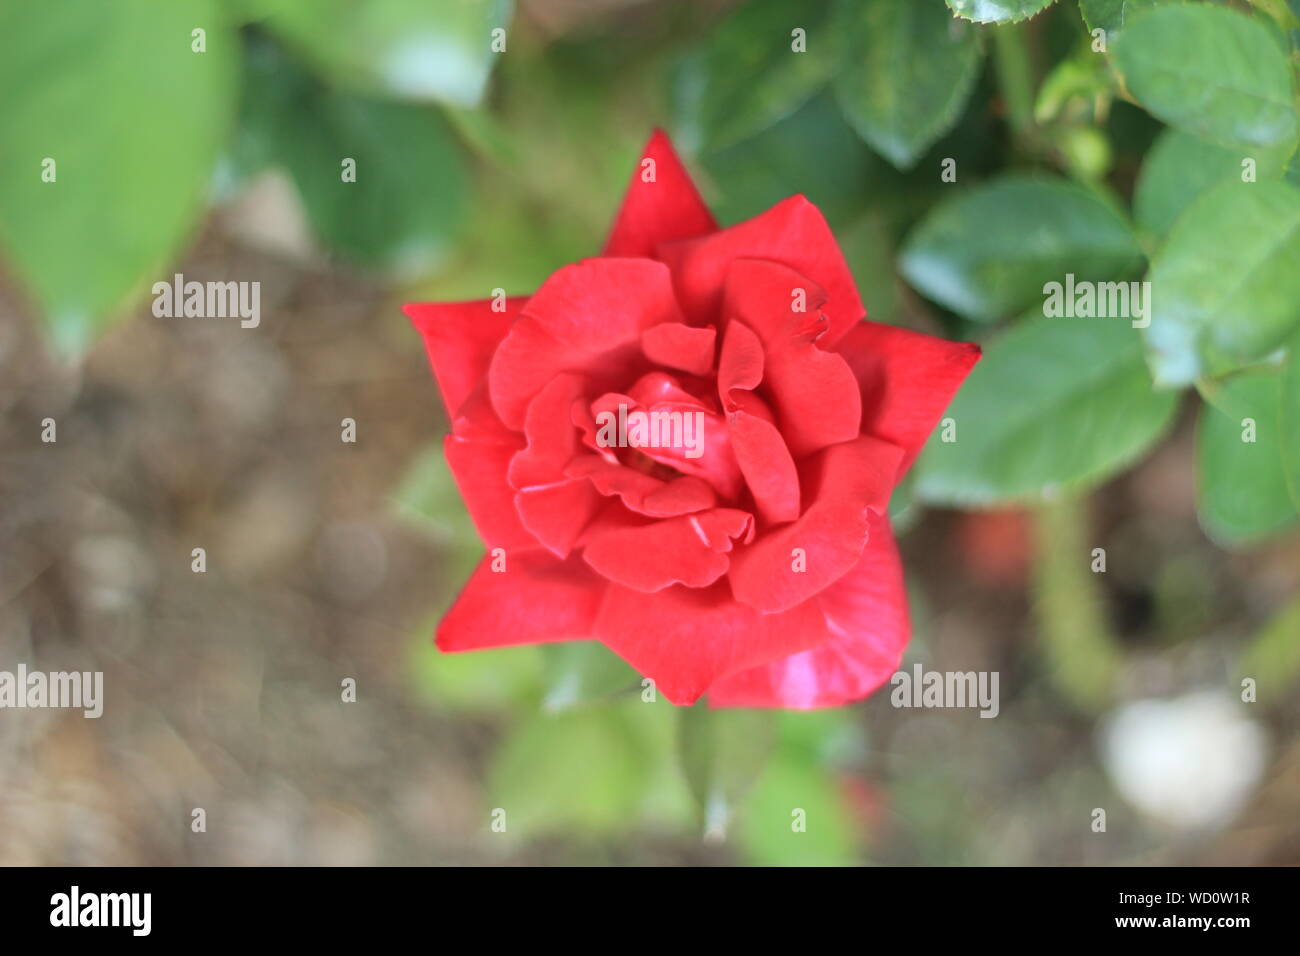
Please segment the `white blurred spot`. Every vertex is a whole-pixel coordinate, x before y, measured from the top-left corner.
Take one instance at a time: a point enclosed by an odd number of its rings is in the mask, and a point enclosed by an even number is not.
[[[1266,764],[1267,738],[1263,728],[1242,713],[1242,706],[1227,694],[1208,689],[1170,700],[1143,700],[1124,705],[1112,714],[1101,730],[1101,746],[1104,764],[1121,794],[1140,811],[1177,828],[1193,829],[1224,824],[1237,812],[1255,790]]]
[[[405,38],[391,50],[384,63],[383,78],[387,86],[398,95],[442,100],[458,106],[471,107],[477,104],[483,93],[487,75],[486,65],[467,51],[461,44],[450,42],[436,32]]]

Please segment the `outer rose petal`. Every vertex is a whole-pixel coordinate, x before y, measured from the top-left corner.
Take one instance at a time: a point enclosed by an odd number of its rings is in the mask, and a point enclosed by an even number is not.
[[[520,429],[528,403],[560,372],[574,371],[586,374],[597,393],[622,385],[648,367],[639,347],[641,332],[663,322],[682,322],[669,275],[663,264],[646,259],[588,259],[559,269],[537,290],[492,357],[488,377],[491,400],[501,420],[512,429]]]
[[[437,644],[442,651],[464,651],[519,644],[590,638],[593,620],[607,585],[576,557],[562,562],[541,551],[507,555],[506,571],[492,572],[490,556],[483,559],[438,627]]]
[[[658,689],[672,704],[690,705],[713,683],[727,674],[757,666],[806,649],[826,639],[825,621],[819,608],[811,601],[782,614],[764,615],[731,599],[724,582],[708,588],[673,587],[652,595],[610,584],[594,625],[594,635],[639,672],[653,679]]]
[[[537,548],[538,542],[521,524],[514,505],[515,492],[507,480],[510,461],[523,447],[522,439],[509,431],[497,420],[486,398],[485,389],[480,386],[461,406],[460,412],[453,422],[453,431],[444,440],[445,457],[462,497],[480,535],[489,549],[499,547],[511,550]]]
[[[813,499],[799,519],[765,535],[732,556],[729,578],[736,599],[766,613],[779,612],[803,603],[843,576],[857,563],[869,535],[868,511],[883,513],[887,506],[902,449],[869,436],[862,436],[853,442],[830,447],[811,460],[803,478],[803,489]],[[805,551],[806,570],[794,571],[792,554],[795,547]]]
[[[655,129],[634,172],[602,255],[651,257],[658,243],[695,237],[716,231],[717,225],[666,135]],[[653,169],[653,181],[645,181],[650,169]],[[653,166],[647,166],[646,160],[653,160]]]
[[[454,416],[468,396],[485,377],[493,354],[528,300],[527,295],[505,299],[505,312],[493,311],[491,300],[456,303],[408,303],[402,309],[422,336],[435,378],[438,383],[449,416]]]
[[[859,383],[862,397],[862,430],[898,445],[905,450],[899,477],[911,466],[959,387],[981,355],[980,347],[971,343],[955,342],[904,329],[866,321],[858,323],[841,341],[837,350],[847,361]]]
[[[719,310],[726,271],[737,258],[769,259],[787,265],[824,289],[829,297],[824,310],[831,321],[822,345],[829,350],[866,313],[849,269],[822,214],[803,196],[792,196],[754,218],[702,238],[661,244],[656,256],[670,266],[683,310],[695,324],[707,324]]]
[[[830,637],[825,643],[771,663],[726,676],[709,688],[708,697],[711,707],[774,707],[804,709],[841,705],[867,696],[897,671],[910,635],[909,619],[902,567],[887,516],[872,514],[867,547],[852,570],[813,600],[822,607]]]

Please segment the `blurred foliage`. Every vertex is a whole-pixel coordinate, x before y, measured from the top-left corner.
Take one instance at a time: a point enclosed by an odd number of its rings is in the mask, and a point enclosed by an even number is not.
[[[1037,506],[1037,615],[1046,672],[1078,709],[1093,714],[1112,696],[1118,654],[1087,570],[1082,497],[1147,455],[1168,432],[1184,397],[1196,399],[1197,504],[1204,529],[1225,547],[1251,546],[1295,527],[1300,494],[1300,164],[1296,155],[1296,4],[1154,0],[764,0],[712,5],[648,3],[567,20],[538,4],[485,0],[66,0],[0,7],[0,253],[60,352],[82,357],[106,329],[139,308],[151,283],[168,277],[207,215],[270,169],[286,172],[322,255],[419,299],[527,293],[560,265],[597,251],[642,143],[655,124],[668,128],[724,223],[754,215],[790,193],[805,192],[833,224],[874,319],[983,342],[986,357],[949,411],[960,439],[933,442],[893,506],[912,520],[920,504],[992,507],[1023,501]],[[428,639],[449,589],[413,642],[412,681],[431,706],[489,721],[514,715],[494,760],[488,789],[521,837],[575,828],[603,836],[644,827],[726,829],[749,860],[848,863],[862,858],[864,802],[837,775],[857,759],[822,745],[855,734],[843,714],[724,715],[643,700],[639,677],[601,647],[585,643],[440,656]],[[446,563],[438,581],[462,581],[482,554],[439,449],[426,449],[392,497],[396,516],[438,543]],[[1150,281],[1150,323],[1043,316],[1044,285],[1070,275],[1081,281]],[[1252,644],[1243,667],[1295,679],[1294,604]],[[939,773],[931,783],[911,777],[903,795],[960,825],[960,784]],[[791,806],[806,810],[806,830],[791,829]]]
[[[194,0],[162,5],[146,0],[101,3],[96,0],[70,0],[33,8],[13,2],[0,7],[0,88],[6,92],[0,119],[0,238],[7,263],[25,280],[44,315],[55,344],[71,354],[84,350],[107,319],[153,280],[163,278],[174,254],[203,215],[206,186],[219,152],[230,135],[237,87],[238,40],[215,0]],[[206,29],[206,53],[192,53],[192,29]]]

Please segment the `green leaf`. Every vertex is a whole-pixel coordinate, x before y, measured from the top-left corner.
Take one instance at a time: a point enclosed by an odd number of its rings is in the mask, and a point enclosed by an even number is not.
[[[907,239],[899,261],[902,274],[924,295],[970,319],[989,321],[1020,312],[1042,299],[1044,283],[1063,280],[1068,272],[1078,279],[1112,281],[1124,278],[1139,266],[1141,255],[1128,223],[1112,206],[1087,189],[1064,180],[1008,176],[957,194],[934,209]]]
[[[802,193],[821,210],[833,226],[860,212],[865,201],[866,188],[880,164],[850,127],[829,95],[818,95],[783,120],[739,144],[702,155],[699,160],[713,186],[710,192],[710,206],[722,222],[734,222],[752,218],[791,194]]]
[[[236,87],[237,40],[213,0],[159,4],[145,0],[68,0],[34,5],[11,3],[0,6],[0,89],[6,91],[0,117],[0,239],[8,263],[40,304],[56,346],[76,354],[148,283],[158,279],[202,215],[219,148],[233,116]],[[193,52],[191,30],[204,29],[206,52]],[[43,181],[43,173],[52,169],[54,181]]]
[[[1295,142],[1297,130],[1290,66],[1285,52],[1266,26],[1234,10],[1202,4],[1176,4],[1143,11],[1130,20],[1113,52],[1129,88],[1139,103],[1161,120],[1199,136],[1226,145],[1272,146]]]
[[[363,97],[322,87],[264,44],[251,52],[248,87],[242,114],[240,154],[284,166],[292,175],[313,228],[325,245],[362,265],[410,274],[436,264],[449,251],[451,238],[467,212],[465,171],[457,144],[440,115],[431,107]],[[355,163],[355,182],[344,177],[346,162]]]
[[[1211,143],[1177,129],[1166,129],[1147,155],[1138,179],[1134,200],[1135,216],[1139,225],[1156,236],[1164,237],[1183,211],[1202,194],[1223,183],[1236,182],[1244,191],[1254,184],[1242,182],[1244,159],[1254,159],[1256,180],[1281,179],[1288,159],[1286,147],[1231,148]]]
[[[679,708],[679,750],[682,768],[691,791],[701,809],[706,839],[719,840],[725,836],[730,821],[742,800],[759,776],[772,750],[776,731],[776,717],[769,710],[727,709],[713,710],[702,703],[690,708]]]
[[[454,107],[478,106],[484,94],[488,78],[499,53],[492,52],[493,30],[507,27],[514,6],[508,0],[315,0],[276,0],[262,4],[268,8],[264,25],[337,83],[361,92],[440,102]]]
[[[1300,596],[1282,607],[1264,627],[1253,637],[1238,663],[1236,672],[1239,678],[1249,677],[1256,680],[1260,703],[1282,705],[1295,700],[1288,688],[1300,677],[1300,640],[1295,639],[1300,632]]]
[[[843,35],[846,52],[845,65],[835,80],[835,91],[842,109],[862,137],[899,169],[911,168],[931,144],[953,126],[968,98],[979,72],[981,48],[976,28],[947,14],[937,3],[917,3],[912,0],[882,0],[876,3],[843,0],[837,5],[836,28]]]
[[[933,502],[960,505],[991,505],[1092,486],[1106,480],[1152,445],[1169,427],[1178,401],[1175,393],[1155,391],[1143,361],[1141,337],[1128,321],[1115,318],[1058,318],[1039,315],[1020,322],[991,343],[945,414],[955,421],[955,442],[930,441],[918,465],[917,496]]]
[[[652,779],[654,752],[625,709],[577,710],[561,714],[541,715],[514,727],[493,758],[488,790],[492,808],[505,810],[506,833],[529,838],[550,832],[599,835],[628,830],[634,825]]]
[[[1264,356],[1281,344],[1300,319],[1300,189],[1283,182],[1260,182],[1252,184],[1226,183],[1201,196],[1177,221],[1151,264],[1152,316],[1146,335],[1150,363],[1158,384],[1187,384],[1207,372],[1217,373]]]
[[[762,866],[843,866],[858,863],[857,836],[849,809],[831,773],[805,758],[782,753],[766,767],[748,799],[737,828],[740,842],[751,863]]]
[[[440,612],[422,626],[413,637],[409,674],[419,696],[436,707],[467,714],[489,716],[524,708],[533,709],[542,677],[542,661],[539,646],[528,645],[462,653],[444,653],[435,646],[433,637]]]
[[[1108,44],[1113,43],[1129,20],[1140,11],[1173,2],[1182,2],[1182,0],[1080,0],[1079,4],[1082,16],[1089,30],[1104,29]]]
[[[994,23],[1015,22],[1034,16],[1052,4],[1055,0],[946,0],[948,7],[959,17],[981,23]]]
[[[546,693],[542,705],[549,711],[556,712],[599,701],[606,701],[640,687],[641,676],[615,654],[598,641],[564,641],[543,647],[546,661]]]
[[[1251,369],[1202,387],[1206,402],[1200,413],[1196,435],[1198,479],[1197,498],[1201,524],[1212,537],[1226,545],[1244,545],[1293,525],[1299,515],[1289,494],[1283,464],[1279,417],[1282,377],[1277,369]]]
[[[1294,505],[1300,510],[1300,333],[1291,338],[1281,372],[1280,428],[1283,468],[1289,494]]]
[[[811,711],[782,711],[777,714],[778,746],[748,796],[736,826],[739,842],[749,860],[760,865],[847,865],[859,861],[862,837],[841,781],[844,768],[862,764],[866,748],[855,712],[846,708]]]
[[[868,310],[868,318],[873,321],[888,324],[897,324],[901,313],[899,284],[894,268],[895,250],[885,217],[877,211],[871,211],[837,232],[837,240]]]
[[[789,115],[827,83],[837,64],[837,38],[829,23],[830,0],[791,4],[783,0],[751,0],[726,18],[699,47],[689,52],[680,63],[674,81],[678,144],[688,152],[719,149],[756,134]]]

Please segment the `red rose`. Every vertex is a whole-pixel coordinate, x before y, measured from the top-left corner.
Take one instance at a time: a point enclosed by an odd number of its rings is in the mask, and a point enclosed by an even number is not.
[[[821,213],[802,196],[791,197],[750,221],[719,230],[666,137],[656,132],[646,147],[602,255],[560,269],[530,298],[405,306],[423,339],[453,425],[445,455],[488,550],[504,549],[505,569],[494,571],[490,552],[438,627],[437,644],[445,652],[571,639],[598,639],[643,674],[674,704],[690,704],[706,691],[713,706],[819,707],[867,696],[896,670],[910,633],[901,566],[887,515],[889,498],[980,353],[978,348],[868,321],[848,268]]]

